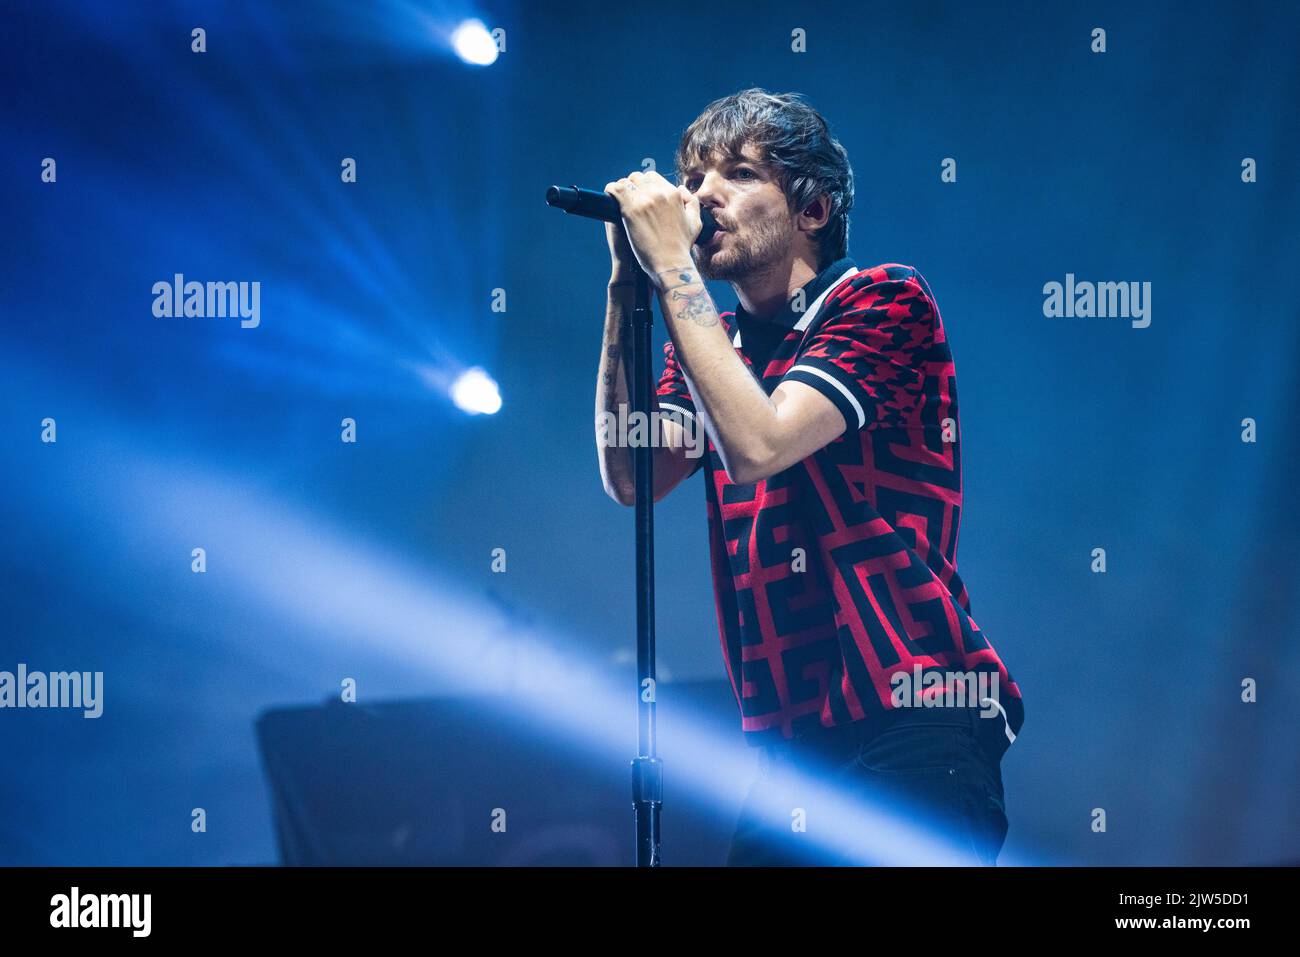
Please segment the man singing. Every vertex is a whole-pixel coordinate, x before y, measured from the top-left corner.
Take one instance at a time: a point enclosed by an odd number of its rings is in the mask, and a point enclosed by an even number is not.
[[[655,172],[633,172],[605,188],[619,203],[624,222],[607,226],[612,266],[596,401],[597,420],[608,422],[629,401],[622,356],[636,268],[644,269],[656,290],[670,337],[654,403],[654,499],[659,500],[702,465],[705,473],[713,584],[723,655],[748,742],[761,747],[761,776],[751,785],[731,842],[727,864],[995,863],[1008,830],[999,762],[1024,722],[1020,689],[970,614],[970,601],[955,564],[962,496],[957,393],[953,361],[934,295],[917,269],[892,263],[861,269],[847,256],[848,218],[855,192],[847,155],[822,117],[798,96],[751,89],[713,102],[685,131],[676,153],[676,187]],[[598,438],[599,468],[607,494],[625,506],[636,502],[630,451]],[[730,282],[739,304],[720,315],[704,283],[705,278]],[[710,209],[720,230],[704,247],[696,246],[702,205]],[[708,439],[704,455],[693,438],[700,427]]]

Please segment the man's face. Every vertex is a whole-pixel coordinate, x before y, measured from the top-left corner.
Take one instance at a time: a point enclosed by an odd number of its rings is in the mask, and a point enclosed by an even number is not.
[[[706,247],[692,246],[692,255],[702,276],[709,279],[738,281],[764,270],[787,256],[796,233],[788,202],[772,169],[762,163],[758,148],[746,143],[740,157],[707,156],[700,164],[683,172],[682,182],[714,216],[719,225],[719,231]]]

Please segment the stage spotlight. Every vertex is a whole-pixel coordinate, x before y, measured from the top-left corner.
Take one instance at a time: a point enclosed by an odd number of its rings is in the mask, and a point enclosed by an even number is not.
[[[461,374],[451,387],[451,397],[456,406],[466,412],[473,414],[495,414],[503,405],[497,384],[481,367],[474,367]]]
[[[463,62],[475,65],[490,65],[498,58],[498,50],[496,44],[487,28],[479,19],[464,20],[454,31],[451,38],[454,49]]]

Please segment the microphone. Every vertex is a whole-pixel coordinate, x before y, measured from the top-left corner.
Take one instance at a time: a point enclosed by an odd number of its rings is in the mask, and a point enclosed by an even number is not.
[[[621,223],[621,214],[617,201],[607,193],[573,187],[550,186],[545,194],[547,204],[574,215],[606,222]],[[702,228],[694,243],[703,246],[709,242],[719,228],[708,208],[701,206],[700,211]]]

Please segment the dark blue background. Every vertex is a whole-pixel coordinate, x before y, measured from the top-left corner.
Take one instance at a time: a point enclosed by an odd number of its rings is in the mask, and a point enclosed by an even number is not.
[[[976,617],[1025,693],[1027,723],[1004,763],[1012,856],[1051,863],[1248,864],[1300,858],[1296,491],[1300,274],[1300,64],[1295,3],[759,3],[658,5],[386,3],[366,4],[7,3],[0,47],[0,186],[6,227],[0,231],[0,669],[104,670],[106,715],[0,711],[0,864],[211,864],[273,861],[270,810],[250,727],[263,708],[335,697],[342,677],[355,677],[364,700],[499,689],[527,697],[528,650],[546,646],[573,662],[625,663],[632,642],[631,515],[605,498],[596,471],[591,417],[607,261],[602,232],[544,207],[550,183],[599,185],[651,159],[667,173],[679,132],[711,100],[750,85],[805,93],[846,145],[858,178],[850,247],[860,266],[892,261],[917,265],[936,293],[956,359],[962,407],[965,497],[959,564]],[[660,670],[678,678],[722,676],[708,571],[702,484],[695,477],[657,509]],[[179,271],[193,280],[260,280],[262,321],[153,318],[151,285]],[[1153,323],[1043,317],[1043,284],[1070,273],[1090,281],[1150,281]],[[445,377],[479,364],[499,381],[505,406],[497,416],[465,417],[420,372]],[[451,24],[474,14],[507,31],[507,52],[487,69],[461,65],[443,40]],[[213,822],[205,836],[190,833],[189,811],[202,805]],[[189,572],[193,546],[208,548],[208,574]],[[358,159],[358,183],[339,182],[341,157]],[[191,27],[207,28],[208,53],[189,52]],[[338,441],[343,416],[358,420],[358,444]],[[38,441],[43,417],[58,419],[58,444]],[[58,183],[40,182],[43,157],[58,159]],[[1240,703],[1242,679],[1258,681],[1259,703]],[[942,158],[958,160],[958,182],[940,182]],[[1108,30],[1108,52],[1089,52],[1095,26]],[[1090,832],[1092,809],[1107,809],[1108,833]],[[1259,182],[1240,181],[1245,156],[1258,160]],[[490,572],[495,547],[507,549],[508,573]],[[802,27],[809,52],[791,53],[790,30]],[[1240,441],[1245,417],[1258,421],[1258,443]],[[1089,571],[1096,547],[1107,550],[1107,573]]]

